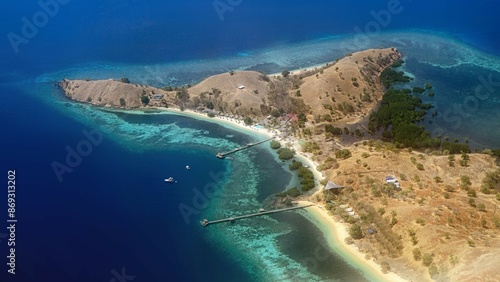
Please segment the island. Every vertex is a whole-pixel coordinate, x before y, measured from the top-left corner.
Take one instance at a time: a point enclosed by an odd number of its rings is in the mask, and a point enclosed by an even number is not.
[[[268,75],[257,71],[241,70],[211,76],[195,85],[154,87],[131,83],[127,78],[104,80],[63,80],[59,84],[68,98],[80,102],[106,107],[129,109],[168,109],[207,116],[259,131],[277,139],[271,141],[271,148],[277,150],[278,157],[289,164],[289,170],[296,172],[301,181],[301,187],[285,187],[283,192],[275,195],[274,204],[287,206],[296,203],[309,206],[308,213],[312,220],[321,221],[329,228],[320,227],[333,249],[341,247],[349,255],[374,269],[382,280],[433,281],[500,280],[500,274],[496,268],[500,261],[496,255],[500,250],[500,216],[496,210],[500,197],[500,151],[493,149],[471,150],[466,140],[451,140],[446,136],[431,136],[422,124],[434,117],[431,104],[422,102],[422,95],[431,98],[438,95],[430,84],[409,88],[404,85],[411,80],[400,69],[403,55],[396,48],[362,50],[320,66]]]

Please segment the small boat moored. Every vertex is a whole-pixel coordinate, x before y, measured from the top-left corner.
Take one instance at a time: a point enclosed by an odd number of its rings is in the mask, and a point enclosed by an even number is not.
[[[188,170],[190,170],[191,169],[189,165],[187,165],[186,168]]]
[[[170,178],[166,178],[164,181],[168,183],[172,183],[176,182],[173,177],[168,177]]]

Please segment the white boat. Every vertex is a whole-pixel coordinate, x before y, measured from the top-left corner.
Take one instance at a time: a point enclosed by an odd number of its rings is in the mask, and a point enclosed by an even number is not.
[[[188,170],[190,170],[191,169],[189,165],[187,165],[186,168]]]
[[[170,178],[167,178],[163,181],[170,183],[176,182],[175,181],[173,177],[168,177]]]

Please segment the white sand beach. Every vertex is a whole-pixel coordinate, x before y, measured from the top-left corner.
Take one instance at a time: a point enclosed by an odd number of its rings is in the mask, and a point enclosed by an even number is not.
[[[329,246],[332,250],[346,259],[346,261],[361,269],[366,276],[371,280],[380,281],[407,281],[393,272],[383,273],[379,264],[372,260],[366,258],[364,254],[354,245],[349,245],[345,243],[345,238],[350,237],[347,228],[347,224],[337,221],[323,208],[317,205],[315,205],[306,209],[309,220],[315,224],[322,232]],[[315,203],[306,201],[298,201],[300,205],[313,204]]]
[[[321,230],[331,249],[356,267],[360,268],[369,279],[377,281],[407,281],[396,274],[392,272],[384,274],[381,269],[381,266],[371,259],[366,259],[365,255],[354,245],[349,245],[345,243],[345,239],[349,236],[347,229],[347,224],[337,221],[323,208],[316,204],[306,209],[307,213],[307,218],[316,225]],[[175,108],[160,108],[163,110],[169,111],[174,113],[221,124],[233,129],[241,130],[251,134],[258,134],[267,137],[273,136],[273,133],[269,130],[246,125],[241,121],[235,119],[218,117],[209,117],[205,114],[189,110],[182,111]],[[293,147],[296,151],[296,157],[309,167],[318,181],[324,178],[323,174],[317,170],[317,164],[308,158],[306,154],[300,152],[300,144],[290,136],[288,141],[282,141],[282,144],[291,142]],[[314,204],[313,202],[305,201],[298,201],[300,205]]]

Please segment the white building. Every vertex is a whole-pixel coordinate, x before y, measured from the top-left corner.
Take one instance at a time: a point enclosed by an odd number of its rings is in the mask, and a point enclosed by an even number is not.
[[[391,183],[395,185],[398,189],[400,188],[400,184],[398,180],[397,180],[395,176],[387,176],[385,179],[386,183]]]

